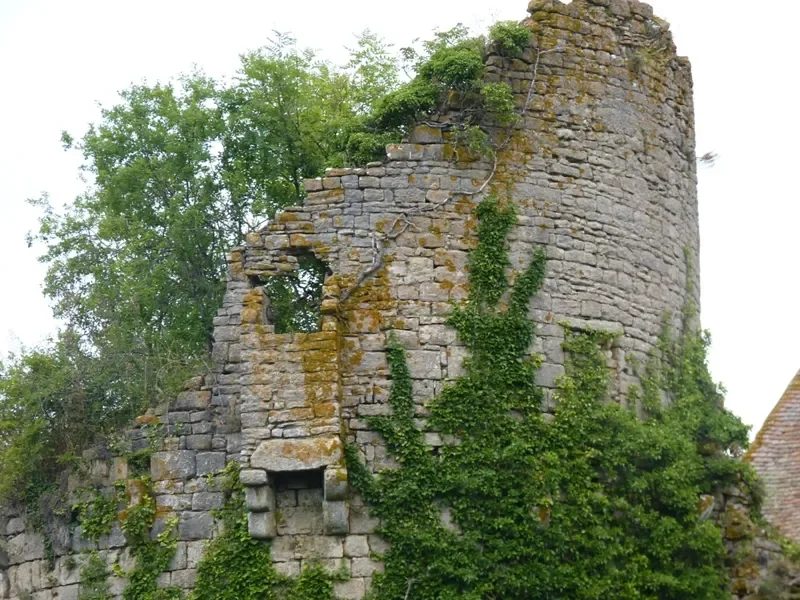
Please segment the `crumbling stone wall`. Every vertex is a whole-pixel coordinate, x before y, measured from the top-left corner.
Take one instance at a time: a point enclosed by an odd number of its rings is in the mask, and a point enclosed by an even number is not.
[[[510,83],[525,114],[495,162],[466,154],[457,146],[446,117],[416,128],[410,141],[387,147],[387,161],[360,168],[328,170],[326,177],[306,182],[308,197],[303,206],[291,208],[229,255],[227,291],[215,323],[212,373],[191,383],[168,410],[151,411],[131,433],[135,450],[151,442],[141,429],[149,423],[165,425],[167,434],[149,465],[160,512],[179,516],[179,550],[162,583],[190,589],[204,544],[216,534],[212,510],[221,504],[220,490],[205,477],[233,459],[241,464],[252,536],[272,540],[272,557],[280,572],[297,575],[305,561],[316,559],[333,568],[344,564],[353,577],[336,586],[340,598],[363,598],[381,564],[371,558],[386,549],[367,507],[350,489],[343,459],[343,444],[354,443],[373,472],[393,465],[383,441],[367,424],[366,417],[386,414],[390,381],[385,349],[390,331],[407,349],[420,427],[425,428],[426,402],[461,373],[465,351],[445,323],[454,303],[466,298],[468,256],[475,243],[473,207],[490,191],[509,193],[519,208],[518,224],[510,238],[514,268],[523,268],[535,244],[547,248],[547,280],[528,313],[537,324],[537,345],[530,350],[545,357],[537,382],[550,391],[564,370],[562,321],[621,333],[608,359],[615,373],[612,394],[623,403],[635,378],[628,356],[644,360],[657,341],[664,314],[678,315],[688,301],[698,302],[698,273],[688,267],[686,254],[696,257],[699,250],[691,74],[688,61],[677,56],[666,24],[653,16],[651,8],[634,0],[532,0],[528,10],[534,45],[518,58],[489,57],[486,79]],[[65,569],[68,555],[91,547],[76,529],[56,545],[56,570],[47,572],[42,537],[26,528],[19,514],[2,518],[7,551],[1,558],[0,598],[77,598],[77,569]],[[332,274],[325,281],[319,333],[276,333],[263,281],[298,268],[300,257],[310,253],[327,264]],[[123,567],[129,562],[123,537],[117,532],[97,545],[110,565],[118,556]],[[108,470],[97,460],[97,484],[107,487],[128,476],[124,465]],[[434,448],[444,442],[431,430],[425,439]],[[113,579],[113,592],[119,597],[124,581]],[[497,140],[506,132],[489,126]],[[552,410],[552,393],[543,409]]]

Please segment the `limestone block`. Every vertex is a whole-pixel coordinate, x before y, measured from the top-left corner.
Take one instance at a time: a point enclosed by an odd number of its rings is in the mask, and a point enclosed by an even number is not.
[[[374,561],[367,557],[361,557],[352,559],[351,568],[352,577],[364,577],[371,576],[377,572],[383,572],[383,563]]]
[[[151,476],[155,481],[170,479],[188,479],[194,476],[196,472],[196,455],[193,451],[177,450],[179,451],[161,452],[154,453],[151,457]]]
[[[258,486],[267,484],[268,479],[266,471],[255,469],[243,469],[240,473],[240,482],[245,486]]]
[[[324,473],[324,499],[328,501],[341,501],[346,500],[348,493],[348,474],[346,469],[341,467],[327,467]]]
[[[298,537],[295,550],[295,557],[303,559],[334,559],[343,557],[343,543],[341,538],[328,536],[302,536]]]
[[[25,526],[24,521],[21,517],[16,517],[9,519],[9,520],[6,526],[6,535],[15,535],[21,533],[25,530]]]
[[[191,507],[193,511],[207,511],[219,509],[224,505],[224,494],[220,492],[197,492],[192,497],[192,503]]]
[[[245,502],[248,510],[252,512],[257,512],[274,511],[276,505],[275,492],[271,485],[264,485],[255,487],[245,487]]]
[[[176,399],[173,404],[173,409],[179,411],[202,410],[208,407],[211,401],[211,391],[186,391],[178,394]],[[217,331],[229,328],[217,328]]]
[[[226,460],[225,454],[220,452],[202,452],[197,454],[196,459],[196,476],[202,476],[217,473],[224,469]]]
[[[370,555],[370,549],[367,536],[363,535],[352,535],[345,538],[344,547],[344,553],[345,557],[365,557]]]
[[[168,567],[168,570],[174,571],[187,568],[187,542],[177,542],[175,553]]]
[[[44,539],[42,535],[37,533],[22,533],[8,540],[6,547],[8,554],[10,564],[17,564],[29,561],[39,560],[44,557]]]
[[[249,461],[253,467],[270,471],[284,472],[316,469],[337,463],[342,459],[342,443],[339,437],[328,436],[324,437],[281,439],[272,439],[261,442]]]
[[[186,436],[186,448],[189,450],[212,450],[212,434],[200,434],[198,435],[190,435]]]
[[[248,531],[253,538],[260,540],[266,540],[274,538],[277,534],[277,529],[275,516],[274,512],[262,512],[258,513],[248,513]]]
[[[207,541],[203,540],[201,541],[192,541],[186,542],[186,553],[187,559],[186,564],[187,568],[196,568],[202,560],[206,550]]]
[[[349,510],[346,502],[342,501],[334,501],[336,502],[325,501],[323,504],[323,526],[324,530],[327,535],[342,535],[348,533],[349,529]]]
[[[411,351],[407,352],[407,360],[412,379],[428,379],[437,380],[442,379],[442,372],[440,362],[440,353],[437,351],[427,351],[422,350],[418,351]]]
[[[214,529],[214,520],[211,514],[203,512],[198,513],[190,512],[185,512],[181,517],[178,528],[178,538],[181,540],[194,540],[207,539],[211,537]]]
[[[338,582],[334,583],[334,591],[336,598],[343,600],[361,600],[364,596],[366,592],[366,586],[363,578],[352,578],[346,581]]]
[[[380,523],[380,520],[370,515],[369,510],[366,506],[351,506],[350,513],[350,534],[372,534]]]
[[[181,588],[186,589],[194,587],[197,576],[197,571],[194,569],[186,569],[182,570],[176,571],[171,574],[171,585]]]
[[[281,562],[277,562],[274,566],[275,570],[279,573],[288,577],[296,577],[300,574],[301,570],[301,562],[298,560],[290,560],[292,561]]]

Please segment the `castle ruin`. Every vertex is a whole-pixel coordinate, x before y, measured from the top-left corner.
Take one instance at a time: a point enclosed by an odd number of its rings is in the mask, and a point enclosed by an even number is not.
[[[214,536],[213,510],[222,504],[222,494],[204,478],[233,460],[241,464],[251,536],[272,541],[272,558],[280,572],[294,576],[312,558],[334,569],[344,562],[352,578],[336,585],[340,598],[362,599],[381,563],[370,558],[386,549],[367,506],[350,489],[342,449],[353,443],[373,473],[393,465],[381,436],[371,430],[365,418],[386,413],[390,377],[386,357],[387,334],[392,331],[407,352],[420,428],[426,426],[426,403],[462,372],[465,350],[445,321],[454,304],[466,298],[468,254],[475,244],[473,207],[492,190],[510,194],[520,213],[509,240],[514,268],[524,268],[534,244],[546,248],[548,270],[543,288],[531,303],[529,317],[538,325],[535,352],[545,357],[536,382],[550,391],[564,371],[563,323],[619,333],[607,359],[613,371],[612,397],[625,404],[636,377],[629,359],[644,361],[659,339],[664,315],[679,316],[686,303],[699,304],[699,277],[690,260],[699,253],[692,76],[688,60],[677,56],[668,26],[637,0],[532,0],[525,23],[533,32],[533,45],[517,58],[489,55],[485,78],[511,83],[523,118],[494,161],[464,154],[442,119],[418,126],[408,142],[387,147],[387,160],[361,168],[329,169],[324,178],[306,181],[306,203],[283,212],[266,229],[248,236],[246,246],[230,251],[225,299],[215,322],[212,373],[192,381],[169,407],[149,412],[131,432],[135,449],[146,446],[144,427],[153,421],[170,425],[172,433],[150,460],[157,506],[179,517],[177,554],[163,576],[165,584],[191,590],[206,541]],[[77,599],[77,571],[67,569],[68,554],[91,548],[78,528],[55,539],[55,569],[48,575],[41,536],[29,530],[20,514],[3,518],[7,553],[0,572],[0,598]],[[325,266],[317,332],[283,333],[277,330],[265,284],[272,277],[302,269],[309,259]],[[107,486],[127,477],[128,466],[116,458],[111,465],[96,456],[93,482]],[[117,528],[96,545],[109,563],[128,561],[124,538]],[[425,431],[426,442],[433,447],[444,443],[437,431]],[[114,594],[119,598],[125,582],[112,576]],[[543,409],[554,408],[550,393]]]

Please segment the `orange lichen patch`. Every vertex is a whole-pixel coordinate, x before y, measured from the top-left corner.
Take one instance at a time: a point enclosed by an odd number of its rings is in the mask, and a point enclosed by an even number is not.
[[[454,288],[456,284],[454,282],[447,280],[445,280],[439,283],[439,287],[444,290],[450,291]]]
[[[156,425],[160,423],[160,419],[156,416],[152,415],[143,415],[138,417],[137,417],[135,421],[136,425]]]
[[[338,416],[338,405],[334,403],[323,403],[314,405],[313,412],[314,416],[320,418],[330,418]]]
[[[297,248],[312,248],[312,241],[308,239],[305,235],[299,233],[295,233],[290,235],[290,246]]]
[[[276,215],[276,221],[279,223],[283,223],[294,222],[298,221],[298,217],[297,213],[291,212],[281,212]]]

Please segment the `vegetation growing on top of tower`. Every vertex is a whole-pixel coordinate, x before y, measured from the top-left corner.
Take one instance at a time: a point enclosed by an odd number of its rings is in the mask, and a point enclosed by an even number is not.
[[[501,21],[496,23],[489,28],[489,38],[496,46],[500,53],[507,56],[511,56],[519,54],[525,50],[531,40],[531,33],[530,29],[514,21]]]
[[[664,337],[663,370],[652,364],[650,382],[666,385],[672,405],[649,411],[646,419],[608,400],[607,351],[615,336],[602,331],[565,327],[564,348],[569,358],[566,374],[558,381],[557,405],[550,424],[540,415],[543,393],[534,382],[539,359],[528,354],[535,328],[527,316],[528,301],[542,283],[546,261],[539,250],[509,290],[507,236],[515,221],[514,208],[492,197],[479,204],[478,246],[471,257],[469,300],[455,308],[449,322],[471,353],[464,366],[466,375],[448,385],[430,405],[430,427],[450,442],[437,452],[426,445],[416,422],[416,409],[404,350],[396,340],[387,348],[393,380],[390,399],[394,414],[370,419],[401,466],[373,476],[363,467],[356,447],[347,448],[351,479],[382,521],[380,532],[392,545],[385,557],[386,571],[374,578],[374,598],[452,599],[594,599],[689,598],[713,600],[728,598],[725,553],[720,528],[697,508],[702,496],[752,481],[750,468],[735,459],[747,443],[747,428],[723,407],[705,366],[706,337],[688,328],[677,338]]]
[[[386,96],[376,107],[372,117],[378,128],[404,128],[421,119],[452,110],[460,114],[455,125],[467,126],[475,121],[474,115],[483,110],[499,115],[498,120],[503,124],[507,123],[514,111],[512,90],[507,83],[488,83],[483,81],[484,66],[491,42],[504,55],[512,56],[521,53],[532,39],[530,29],[512,22],[499,22],[490,29],[489,43],[485,37],[470,37],[467,29],[461,26],[437,33],[434,39],[424,43],[421,52],[411,48],[404,49],[404,59],[412,65],[416,74],[412,80]]]

